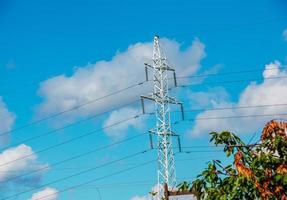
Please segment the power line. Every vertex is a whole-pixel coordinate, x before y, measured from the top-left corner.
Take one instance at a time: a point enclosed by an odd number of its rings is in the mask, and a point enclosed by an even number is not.
[[[137,165],[132,167],[121,170],[107,175],[84,182],[80,184],[69,187],[58,191],[57,194],[66,192],[71,190],[74,189],[86,186],[87,187],[95,187],[100,188],[108,186],[112,187],[112,184],[108,184],[96,186],[90,185],[89,184],[93,183],[99,180],[100,180],[123,173],[127,171],[130,171],[137,168],[150,164],[158,160],[156,159],[155,159]],[[150,184],[154,184],[150,182],[146,181],[136,181],[138,182],[120,183],[114,183],[113,185],[119,186],[119,184],[130,185],[130,186],[136,184],[136,183],[140,183],[144,184],[144,183],[148,184],[148,182],[149,182],[149,186]],[[27,193],[26,191],[22,191],[22,192],[15,194],[12,196],[7,197],[0,200],[4,200],[9,199],[22,194]],[[208,157],[199,157],[191,159],[182,159],[178,161],[190,160],[201,159],[210,158],[210,156]],[[36,187],[32,189],[29,190],[29,192],[32,191],[39,189],[43,187],[46,187],[46,183],[44,186]],[[46,195],[38,199],[38,200],[45,199],[53,195]],[[186,178],[181,178],[181,180],[190,179],[196,178],[197,177],[188,178],[190,177]],[[152,150],[146,150],[148,151],[139,152],[139,154],[144,153],[145,153]],[[113,161],[111,162],[116,162],[120,161],[120,159],[117,161]],[[106,163],[105,165],[108,164],[110,163]],[[102,167],[104,167],[103,164]]]
[[[276,77],[263,78],[253,79],[237,80],[228,81],[212,82],[205,82],[201,83],[187,84],[177,86],[180,88],[187,88],[191,86],[204,85],[222,84],[238,83],[254,81],[266,80],[270,80],[283,79],[287,78],[287,76],[278,76]]]
[[[279,77],[276,77],[276,78],[279,78]],[[280,77],[280,78],[283,78],[283,77]],[[77,107],[77,110],[79,107]],[[274,79],[274,77],[272,79]],[[286,77],[284,77],[285,79]],[[243,80],[246,81],[246,80]],[[238,116],[235,116],[238,117]],[[267,78],[266,78],[267,79]],[[262,115],[261,116],[262,116]],[[245,117],[246,117],[246,116]],[[202,151],[201,152],[202,152]]]
[[[279,113],[275,114],[276,113],[272,114],[265,114],[245,115],[229,116],[218,117],[214,117],[200,118],[196,118],[196,120],[202,120],[217,119],[222,119],[239,118],[260,117],[276,116],[283,116],[287,115],[287,113]],[[190,119],[190,121],[194,121],[194,119]]]
[[[97,185],[92,185],[94,184],[83,186],[83,187],[87,188],[85,189],[91,188],[89,189],[97,188],[104,189],[102,188],[116,187],[114,186],[120,187],[124,187],[138,185],[151,185],[155,183],[156,181],[157,180],[153,180],[149,179],[151,180],[134,181],[126,182],[117,182],[105,184]],[[6,189],[1,188],[0,191],[9,191],[18,192],[26,190],[23,188],[22,187],[20,191],[18,190],[8,189],[4,188]],[[30,187],[33,188],[35,187]]]
[[[209,108],[203,109],[205,108],[196,109],[184,110],[184,112],[198,112],[202,111],[223,110],[238,109],[255,108],[274,107],[287,106],[287,103],[282,103],[284,104],[271,104],[255,105],[240,106],[232,107],[223,107],[213,108]],[[180,111],[170,111],[173,112],[182,112]]]
[[[143,81],[129,86],[125,88],[118,90],[103,96],[86,102],[78,105],[69,109],[64,110],[60,112],[55,113],[49,116],[39,119],[18,127],[11,130],[0,133],[0,136],[9,134],[10,133],[18,131],[31,126],[39,123],[45,121],[49,120],[56,117],[60,116],[64,114],[78,109],[106,98],[112,96],[130,89],[137,86],[144,84],[147,81]]]
[[[0,200],[3,200],[12,199],[20,195],[40,189],[49,185],[50,185],[67,180],[80,175],[85,174],[92,171],[96,170],[96,169],[104,167],[118,162],[121,161],[140,155],[152,150],[153,149],[150,149],[146,150],[135,153],[129,155],[116,160],[111,161],[104,164],[98,165],[98,166],[87,169],[71,175],[58,179],[53,181],[31,189],[23,191],[19,193],[15,194],[11,196],[5,197]],[[127,168],[129,169],[133,169],[134,167],[132,168]],[[41,199],[43,198],[38,198],[38,200]],[[106,177],[108,176],[103,176]],[[69,188],[72,189],[74,188]],[[46,196],[45,198],[47,198]]]
[[[217,145],[219,146],[211,145],[197,145],[195,146],[183,146],[181,147],[182,149],[187,148],[187,149],[190,148],[221,148],[225,146],[221,145]]]
[[[67,125],[63,126],[59,128],[54,129],[50,131],[43,133],[39,135],[28,138],[14,144],[11,144],[16,146],[18,146],[17,145],[28,142],[38,139],[42,137],[47,136],[51,134],[71,127],[93,119],[97,117],[108,113],[114,110],[116,110],[124,107],[129,106],[139,101],[139,98],[138,100],[132,101],[126,104],[119,106],[116,107],[103,112],[92,115],[87,118],[73,122]],[[5,150],[5,148],[0,149],[3,150]]]
[[[106,149],[119,144],[124,143],[128,141],[130,141],[140,137],[148,133],[146,132],[145,132],[132,137],[126,138],[126,139],[115,142],[108,145],[107,145],[93,149],[87,152],[82,153],[57,162],[41,168],[31,171],[27,173],[16,176],[10,178],[5,180],[6,181],[0,181],[0,184],[6,182],[20,178],[24,176],[30,175],[35,173],[43,171],[52,167],[57,166],[70,161],[73,160],[83,157],[96,152]]]
[[[9,134],[10,133],[18,131],[31,126],[51,119],[60,116],[64,114],[78,109],[87,105],[91,104],[95,102],[111,96],[122,92],[132,88],[143,84],[148,81],[144,81],[136,84],[131,85],[127,87],[111,93],[109,94],[96,99],[91,100],[70,109],[65,110],[43,118],[26,124],[22,126],[20,126],[11,130],[0,133],[0,136]],[[177,87],[185,88],[191,86],[200,85],[219,84],[234,83],[247,82],[257,80],[263,80],[274,79],[287,78],[287,76],[282,76],[278,77],[273,77],[265,78],[253,79],[229,81],[216,82],[198,83],[195,84],[181,85]],[[233,73],[242,73],[245,71],[238,71],[237,72],[233,72],[221,73],[204,75],[200,75],[188,76],[191,77],[198,77],[214,75],[225,75]],[[177,77],[180,78],[188,78],[186,77]],[[251,71],[253,70],[249,70],[247,71]]]
[[[183,159],[179,159],[175,160],[178,162],[179,161],[187,161],[202,160],[207,159],[214,158],[214,156],[218,156],[219,155],[215,155],[213,156],[209,156],[201,157],[203,156],[192,158]],[[219,157],[224,157],[222,155]]]
[[[174,122],[173,124],[177,124],[181,122],[188,121],[186,122],[191,122],[199,120],[205,120],[220,119],[224,119],[241,118],[250,118],[248,117],[252,118],[261,117],[278,116],[286,116],[287,114],[287,113],[279,113],[275,114],[275,113],[273,114],[265,114],[249,115],[243,115],[227,116],[211,117],[206,117],[192,118],[184,120]]]
[[[271,70],[282,69],[287,69],[287,67],[285,66],[277,66],[279,67],[274,67],[261,70],[263,69],[259,68],[256,68],[248,70],[232,71],[228,72],[214,73],[209,73],[196,75],[184,76],[177,76],[178,79],[184,79],[193,78],[197,78],[211,76],[222,76],[236,74],[248,73],[259,72],[267,71]]]
[[[186,154],[193,153],[205,153],[218,152],[222,152],[222,150],[191,150],[193,151],[189,150],[191,151],[182,151],[182,153],[188,153]]]
[[[149,132],[144,132],[146,133],[142,133],[133,137],[130,137],[126,139],[118,141],[114,143],[100,147],[97,148],[81,154],[79,155],[74,156],[58,162],[51,164],[47,167],[40,168],[36,170],[30,171],[32,172],[27,173],[17,176],[11,178],[4,181],[0,181],[0,183],[5,182],[6,182],[25,176],[48,169],[52,167],[57,166],[69,161],[88,155],[102,150],[131,140],[135,139],[147,134]],[[221,148],[225,146],[219,146],[203,145],[201,146],[187,146],[181,147],[182,149],[199,148]],[[83,167],[67,167],[63,168],[53,168],[53,170],[68,170],[83,169]],[[11,170],[7,171],[0,171],[1,174],[13,173],[13,172],[17,173],[19,171],[15,170]],[[179,147],[173,147],[176,149]]]
[[[15,144],[13,145],[18,145],[22,143],[28,142],[39,138],[45,136],[49,135],[56,132],[64,129],[84,122],[92,119],[96,117],[107,113],[112,111],[132,104],[139,101],[138,99],[127,104],[114,108],[104,112],[93,115],[85,119],[75,122],[71,123],[67,125],[39,135],[26,139]],[[194,112],[212,110],[219,110],[238,109],[252,108],[263,107],[269,107],[282,106],[286,106],[287,104],[269,104],[264,105],[243,106],[235,107],[229,107],[217,108],[197,109],[185,110],[185,112]],[[173,112],[182,112],[180,111],[170,111]],[[13,132],[13,131],[14,130],[10,131]],[[4,150],[4,149],[5,148],[1,149]]]
[[[126,182],[117,182],[104,184],[98,185],[86,185],[81,187],[84,189],[92,189],[99,188],[101,189],[115,187],[128,187],[146,185],[151,185],[155,183],[157,181],[155,180],[149,179],[151,180],[132,181]],[[210,156],[206,157],[199,157],[192,159],[181,159],[176,161],[186,161],[199,160],[209,158],[214,158]],[[20,190],[6,189],[0,189],[0,191],[7,191],[20,192],[18,191]],[[197,178],[195,177],[185,177],[181,178],[178,178],[178,180],[183,180]],[[23,190],[25,190],[23,187],[20,191]],[[32,188],[34,188],[33,186]],[[86,188],[83,188],[84,187]]]
[[[125,106],[131,105],[131,104],[136,102],[140,100],[136,100],[134,101],[119,107],[106,111],[105,112],[94,115],[87,119],[82,120],[74,123],[72,123],[68,125],[52,131],[47,133],[45,133],[42,135],[36,136],[28,139],[21,142],[19,143],[21,143],[33,140],[40,137],[44,135],[47,135],[54,132],[58,131],[76,124],[81,123],[85,121],[89,120],[95,117],[95,116],[99,116],[99,115],[107,113],[113,110],[118,109]],[[191,112],[209,110],[217,110],[234,109],[248,108],[257,107],[279,106],[283,106],[287,105],[287,104],[274,104],[272,105],[263,105],[247,106],[235,107],[219,108],[201,109],[197,109],[187,110],[184,112]],[[274,77],[270,79],[279,78],[287,78],[285,77]],[[14,132],[16,129],[12,130],[8,132]],[[187,85],[184,85],[180,87],[184,87]],[[243,80],[244,81],[250,81],[248,80]],[[5,134],[6,133],[2,133],[0,136],[3,134]],[[172,111],[175,112],[179,112],[177,111]],[[81,106],[85,105],[83,104],[84,105],[79,105]],[[241,80],[239,80],[239,81],[243,81]],[[232,82],[234,82],[233,80]]]
[[[282,21],[283,19],[285,22],[286,18],[287,17],[274,17],[276,18],[271,18],[259,21],[253,21],[251,24],[250,22],[241,24],[236,24],[236,27],[234,27],[234,24],[218,24],[218,26],[226,26],[224,27],[217,27],[217,29],[215,30],[214,29],[213,27],[206,27],[206,23],[205,26],[204,24],[205,30],[200,30],[200,33],[205,33],[203,32],[210,33],[210,31],[205,29],[212,29],[212,31],[224,31],[230,31],[235,32],[240,29],[240,31],[246,30],[247,29],[242,29],[237,26],[250,26],[250,24],[253,28],[256,25],[266,24],[266,23]],[[134,44],[132,47],[128,47],[123,51],[136,49],[138,48],[141,48],[142,46]],[[187,33],[188,32],[184,33],[180,32],[182,33],[173,34],[172,37],[177,36],[188,35],[195,34],[191,32]],[[29,82],[26,81],[21,80],[22,83],[25,81],[25,83],[31,85],[29,84],[33,85],[37,82],[33,81],[31,83],[30,79]],[[14,78],[13,80],[15,80]],[[238,30],[235,30],[236,29]]]
[[[121,160],[136,156],[136,154],[140,154],[145,153],[152,150],[153,149],[147,149],[149,150],[142,151],[135,154],[132,154],[123,158],[103,164],[104,165],[97,166],[72,175],[56,180],[50,183],[45,184],[41,186],[32,188],[33,189],[23,191],[21,192],[8,197],[6,197],[3,199],[2,200],[10,199],[23,194],[29,192],[42,188],[48,185],[54,184],[54,183],[69,179],[82,174],[85,173],[87,173],[97,168],[103,167],[110,164],[121,161]],[[156,159],[149,161],[132,167],[122,170],[115,172],[111,174],[107,175],[94,179],[88,181],[77,185],[75,185],[59,191],[56,193],[62,193],[70,190],[73,189],[85,186],[99,180],[103,179],[116,175],[120,174],[124,172],[129,171],[136,168],[141,167],[145,165],[150,164],[158,160]],[[38,200],[47,198],[52,195],[47,195],[42,197]],[[204,159],[208,157],[197,157],[199,158],[194,158],[197,159]],[[189,151],[185,151],[182,153],[192,153]],[[183,161],[188,159],[179,159],[179,161]],[[97,186],[100,187],[102,186]]]
[[[30,157],[36,154],[42,153],[55,148],[65,145],[72,142],[83,138],[89,136],[93,134],[115,126],[126,122],[130,120],[135,119],[143,115],[144,114],[139,114],[141,115],[136,115],[132,117],[122,120],[110,125],[103,127],[102,128],[91,131],[84,134],[70,139],[60,143],[51,146],[35,152],[19,158],[2,164],[1,163],[0,167],[5,166],[14,162]]]
[[[248,117],[252,117],[263,116],[267,116],[265,115],[250,115],[246,116],[233,116],[223,117],[203,118],[197,118],[201,120],[206,119],[216,119],[227,118],[231,118]],[[25,158],[34,155],[32,154],[30,155],[28,155],[25,157],[20,158],[1,165],[0,166],[0,167],[4,165],[12,163]],[[40,153],[47,150],[48,149],[45,149],[38,151],[33,154],[37,153]],[[193,147],[187,147],[190,148],[199,148],[199,146],[195,146]],[[189,121],[193,120],[197,120],[195,119],[188,119]],[[42,171],[44,169],[38,169],[40,170],[36,170],[38,171]],[[277,114],[272,114],[272,116],[275,115],[279,115]],[[62,163],[65,161],[60,161],[60,163]],[[13,179],[17,178],[15,177],[11,178]],[[204,147],[209,147],[207,146],[201,146]],[[21,176],[27,175],[29,174],[24,174],[24,175]],[[184,148],[188,148],[186,147],[181,147]],[[197,151],[198,152],[203,152],[201,151]],[[195,151],[193,151],[193,152],[197,152]],[[283,114],[278,114],[281,115]],[[266,115],[269,116],[271,115]],[[261,106],[263,106],[262,104]],[[124,121],[126,121],[125,119]],[[102,130],[101,128],[100,130]],[[28,173],[30,174],[32,173]]]
[[[210,73],[194,75],[187,76],[181,75],[177,76],[177,79],[182,79],[197,78],[211,76],[220,76],[236,74],[242,74],[247,73],[260,72],[272,70],[277,69],[286,69],[287,67],[285,66],[277,66],[279,67],[274,67],[266,69],[258,68],[256,68],[248,70],[243,70],[227,72],[222,72]],[[141,81],[139,84],[142,83]],[[174,78],[169,78],[172,79]]]
[[[82,184],[75,185],[59,191],[56,193],[62,193],[68,191],[72,189],[79,188],[86,185],[96,182],[96,181],[111,177],[116,175],[121,174],[125,172],[130,171],[137,168],[150,164],[158,160],[154,159],[140,164],[135,166],[118,171],[101,177],[89,180],[89,181],[81,183]],[[52,195],[47,195],[45,196],[38,199],[38,200],[45,199],[51,196]],[[1,199],[4,200],[6,199]]]
[[[262,70],[261,68],[255,68],[250,70],[236,71],[231,72],[215,73],[211,73],[195,75],[186,76],[182,75],[176,77],[179,79],[190,78],[202,77],[211,76],[215,76],[220,75],[218,76],[225,75],[237,74],[244,73],[250,73],[259,71],[263,71]],[[21,84],[33,86],[38,82],[32,81],[31,83],[31,81],[23,83],[23,81],[21,81]],[[264,70],[282,69],[286,69],[286,67],[282,67],[277,67],[265,69]],[[128,50],[131,50],[143,47],[141,46],[133,46],[135,47],[128,48]],[[8,91],[1,91],[2,94],[10,94],[6,92]],[[4,88],[0,88],[0,90],[2,89]],[[16,89],[16,91],[18,90],[20,89]],[[10,89],[9,91],[11,91]],[[14,89],[13,91],[15,91]]]
[[[125,187],[125,186],[129,187],[135,185],[150,185],[154,184],[157,180],[153,180],[151,179],[149,180],[134,181],[124,182],[116,182],[104,184],[98,185],[86,185],[81,187],[96,187],[101,189],[106,188],[118,186],[116,187]],[[178,178],[178,180],[183,180],[197,178],[195,177],[181,177],[183,178]],[[6,189],[1,188],[0,191],[14,191],[19,192],[19,190],[8,189],[4,188]],[[196,160],[202,158],[213,158],[210,156],[208,157],[198,157],[193,160]],[[178,161],[192,160],[194,159],[181,159]],[[24,188],[21,188],[21,190],[24,190]],[[34,188],[36,187],[32,187],[30,188]],[[153,162],[156,161],[155,159]]]
[[[140,100],[136,100],[129,103],[118,107],[95,115],[89,117],[89,118],[72,123],[68,125],[45,133],[40,135],[29,138],[18,143],[19,144],[25,142],[31,141],[50,134],[64,129],[72,126],[89,120],[94,118],[95,117],[109,112],[115,109],[119,109],[119,108],[130,105]],[[235,109],[253,108],[258,107],[264,107],[283,106],[287,105],[287,104],[273,104],[267,105],[267,104],[265,105],[261,105],[247,106],[231,107],[217,108],[201,109],[197,109],[187,110],[184,112],[192,112],[210,110],[218,110]],[[175,112],[179,112],[177,111],[172,111]]]

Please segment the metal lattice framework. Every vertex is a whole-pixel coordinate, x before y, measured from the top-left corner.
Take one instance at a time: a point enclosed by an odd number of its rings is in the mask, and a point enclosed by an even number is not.
[[[171,99],[168,95],[168,75],[167,71],[171,70],[168,66],[166,58],[160,46],[159,42],[159,38],[157,35],[154,39],[153,60],[153,64],[154,72],[153,70],[154,82],[154,96],[156,111],[156,131],[158,138],[158,181],[159,187],[163,187],[164,182],[171,188],[174,188],[176,185],[176,179],[175,164],[173,152],[172,141],[171,134],[172,136],[170,120],[169,105]],[[164,189],[160,188],[161,192]]]
[[[158,186],[159,198],[163,195],[164,187],[163,189],[164,184],[167,184],[168,188],[172,189],[176,187],[176,173],[175,164],[172,141],[172,136],[177,136],[179,140],[178,135],[174,134],[171,129],[170,115],[170,111],[169,104],[180,104],[182,109],[182,104],[174,98],[170,97],[168,93],[169,89],[168,76],[170,70],[174,73],[174,80],[176,86],[175,70],[171,68],[168,64],[166,57],[160,45],[159,37],[155,35],[154,39],[153,54],[153,65],[145,64],[153,69],[153,75],[154,89],[153,94],[147,97],[143,96],[141,97],[151,100],[155,101],[156,117],[156,128],[153,130],[151,132],[157,135],[158,161]],[[146,75],[148,74],[146,70]]]

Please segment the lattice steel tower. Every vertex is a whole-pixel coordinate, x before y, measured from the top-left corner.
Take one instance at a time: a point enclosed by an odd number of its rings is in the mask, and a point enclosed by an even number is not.
[[[172,141],[172,137],[175,136],[178,138],[179,145],[180,147],[179,136],[173,133],[171,129],[170,112],[169,104],[177,104],[181,105],[182,110],[182,104],[172,97],[168,96],[169,88],[169,71],[173,72],[174,84],[177,85],[176,82],[175,70],[169,66],[164,52],[161,48],[159,40],[159,36],[155,36],[153,44],[153,64],[151,65],[145,63],[146,67],[146,79],[148,80],[147,66],[153,69],[153,74],[154,90],[152,94],[148,96],[141,96],[143,98],[155,101],[156,117],[156,128],[149,132],[153,133],[157,135],[158,161],[158,174],[159,196],[163,195],[163,185],[166,183],[170,189],[175,188],[176,184],[176,173],[175,164]]]

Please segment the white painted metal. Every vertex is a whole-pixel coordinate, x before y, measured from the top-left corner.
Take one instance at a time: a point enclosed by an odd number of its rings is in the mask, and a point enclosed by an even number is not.
[[[163,193],[163,184],[166,183],[170,189],[174,188],[176,185],[176,177],[174,156],[173,152],[172,139],[173,132],[172,134],[171,128],[169,106],[170,103],[175,103],[175,99],[168,96],[168,71],[175,71],[169,67],[166,57],[160,46],[159,37],[155,35],[154,39],[153,56],[153,73],[154,89],[153,98],[155,102],[156,116],[156,132],[158,139],[157,143],[158,151],[158,174],[159,198]]]

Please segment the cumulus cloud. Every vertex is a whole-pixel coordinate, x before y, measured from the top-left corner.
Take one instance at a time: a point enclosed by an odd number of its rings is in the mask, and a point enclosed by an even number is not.
[[[132,200],[149,200],[152,199],[145,196],[135,196],[130,199]]]
[[[58,198],[58,191],[56,189],[52,188],[46,188],[43,190],[33,194],[32,197],[28,200],[57,200]]]
[[[9,111],[6,105],[3,101],[2,97],[0,95],[0,135],[5,132],[10,131],[15,121],[15,114]],[[9,139],[8,134],[3,134],[5,135],[0,136],[0,145],[7,143],[8,139]]]
[[[143,63],[152,58],[152,42],[147,43],[137,43],[129,47],[126,51],[117,53],[111,60],[107,61],[103,60],[86,66],[77,68],[71,76],[63,75],[56,76],[41,83],[38,93],[43,99],[43,102],[38,106],[37,111],[39,115],[46,115],[64,110],[70,109],[82,104],[106,95],[144,80],[144,70]],[[181,46],[177,41],[166,39],[162,39],[162,43],[169,61],[172,66],[176,66],[177,73],[181,75],[190,75],[198,71],[200,67],[200,62],[205,56],[205,45],[196,38],[188,48],[182,50]],[[113,96],[100,100],[94,103],[81,108],[73,113],[69,113],[68,117],[72,118],[88,115],[92,113],[97,113],[112,108],[130,101],[134,99],[138,99],[140,95],[150,91],[150,87],[141,85]],[[111,115],[118,115],[114,113]],[[111,116],[110,118],[116,118]]]
[[[287,27],[283,32],[283,37],[286,42],[287,40]]]
[[[216,102],[223,101],[229,101],[229,95],[225,89],[226,88],[220,87],[213,87],[215,88],[210,88],[206,91],[200,92],[190,93],[188,96],[188,97],[190,101],[190,105],[194,108],[208,107],[212,107]]]
[[[199,135],[204,133],[208,133],[212,131],[218,131],[229,130],[239,134],[248,133],[253,133],[263,126],[267,121],[273,118],[286,118],[283,116],[277,116],[261,117],[251,118],[221,119],[214,119],[204,120],[204,118],[215,118],[221,116],[235,116],[258,115],[265,115],[286,113],[286,106],[268,106],[264,107],[256,107],[245,109],[214,110],[207,110],[201,113],[196,116],[195,124],[191,131],[191,135]],[[250,106],[265,105],[286,104],[287,94],[287,78],[275,79],[271,77],[287,76],[287,71],[281,70],[282,65],[278,60],[265,66],[263,74],[264,79],[262,83],[251,82],[241,93],[237,102],[232,102],[225,99],[227,98],[220,99],[220,97],[213,98],[211,94],[210,101],[213,107],[219,108],[222,107],[239,107]]]
[[[125,130],[126,130],[129,128],[134,128],[138,129],[142,127],[143,127],[143,122],[144,118],[139,118],[139,117],[131,119],[127,121],[124,120],[128,119],[127,118],[127,116],[136,116],[139,114],[139,110],[135,108],[130,107],[126,107],[112,112],[106,121],[105,121],[103,126],[106,127],[111,126],[109,125],[115,124],[119,122],[124,121],[126,121],[124,123],[121,123],[118,125],[105,130],[106,134],[111,137],[114,138],[119,138],[125,136],[126,132]]]
[[[11,183],[15,184],[28,185],[34,185],[38,184],[41,179],[42,171],[29,176],[25,176],[19,177],[20,176],[35,170],[43,169],[48,167],[47,165],[43,165],[38,163],[37,161],[37,157],[34,153],[31,147],[30,147],[26,145],[22,144],[18,146],[13,148],[11,148],[6,150],[1,153],[0,154],[0,185]]]

